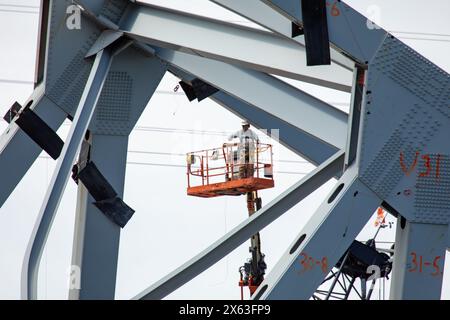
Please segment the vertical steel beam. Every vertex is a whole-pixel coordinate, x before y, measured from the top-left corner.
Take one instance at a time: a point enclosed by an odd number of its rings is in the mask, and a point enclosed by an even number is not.
[[[350,166],[353,162],[357,156],[359,135],[361,119],[361,112],[364,95],[365,71],[360,68],[354,68],[353,82],[352,93],[348,121],[347,141],[346,146],[346,167]]]
[[[166,66],[157,58],[143,54],[134,48],[128,48],[119,55],[115,55],[114,61],[112,65],[97,107],[90,124],[88,141],[90,145],[89,160],[93,162],[120,198],[123,198],[123,191],[124,187],[128,137],[158,86],[166,71]],[[93,199],[81,182],[79,183],[74,235],[69,295],[69,299],[114,299],[119,249],[120,228],[114,224],[92,204]],[[81,163],[86,161],[86,155],[80,158]],[[121,116],[117,117],[118,109]]]
[[[79,283],[81,287],[71,286],[69,293],[69,299],[114,299],[120,236],[120,227],[107,218],[94,204],[94,200],[79,180],[77,208],[75,224],[74,243],[72,262],[72,277],[81,277],[72,283]],[[118,197],[123,197],[128,140],[128,136],[93,135],[91,141],[90,158],[96,165],[117,193]]]
[[[390,299],[397,300],[415,300],[440,299],[441,295],[444,265],[445,265],[445,255],[448,242],[448,225],[443,225],[425,224],[406,221],[403,217],[398,217],[395,244],[395,250],[390,293]]]
[[[108,48],[97,54],[84,91],[79,104],[68,136],[55,170],[29,241],[26,251],[22,268],[22,280],[21,294],[23,299],[37,299],[37,286],[39,266],[40,261],[49,232],[60,202],[63,192],[68,180],[76,155],[89,124],[111,64],[112,59],[112,55]]]

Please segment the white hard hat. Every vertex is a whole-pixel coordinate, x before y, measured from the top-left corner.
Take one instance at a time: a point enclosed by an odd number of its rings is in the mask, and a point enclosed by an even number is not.
[[[244,120],[241,122],[242,126],[250,125],[250,123],[246,120]]]

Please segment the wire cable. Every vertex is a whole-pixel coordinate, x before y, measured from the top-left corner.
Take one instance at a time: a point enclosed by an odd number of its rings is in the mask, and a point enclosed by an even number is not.
[[[163,152],[149,151],[135,150],[131,150],[127,153],[142,154],[156,155],[173,156],[186,156],[186,154],[184,153],[179,153]],[[309,164],[311,164],[307,161],[303,160],[274,160],[274,162],[289,163]]]
[[[164,167],[181,168],[186,169],[186,165],[170,164],[164,163],[144,162],[132,161],[128,161],[125,163],[132,165],[153,166]],[[275,173],[280,174],[293,174],[304,175],[308,174],[308,172],[304,172],[286,171],[275,171]],[[46,156],[40,156],[37,158],[42,159],[50,159],[50,157]]]

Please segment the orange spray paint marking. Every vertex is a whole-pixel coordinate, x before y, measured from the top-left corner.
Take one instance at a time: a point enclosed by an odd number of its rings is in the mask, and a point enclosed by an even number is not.
[[[360,85],[364,85],[365,83],[365,72],[363,72],[359,74],[358,77],[358,84]]]
[[[321,261],[321,268],[323,273],[326,274],[328,271],[328,262],[326,257],[323,257]]]
[[[433,266],[435,270],[436,271],[431,274],[433,276],[438,276],[442,274],[442,271],[441,273],[438,261],[440,260],[441,256],[436,256],[433,262]]]
[[[416,167],[419,154],[418,150],[417,152],[416,150],[415,158],[411,166],[412,167],[407,168],[404,162],[404,157],[403,152],[400,152],[400,163],[402,171],[408,176],[415,168]]]
[[[307,259],[308,261],[308,256],[307,254],[302,252],[300,256],[304,257],[302,258],[304,259],[300,260],[300,264],[303,266],[303,270],[299,273],[303,273],[303,272],[308,270]]]
[[[340,11],[337,6],[336,4],[337,3],[333,4],[331,12],[331,14],[334,18],[335,17],[340,15]]]
[[[376,226],[374,227],[378,227],[380,224],[384,224],[385,222],[385,218],[383,209],[380,206],[377,210],[377,217],[374,224]]]
[[[411,262],[413,265],[414,266],[409,269],[408,268],[408,272],[414,272],[416,271],[418,266],[417,261],[417,254],[415,252],[411,252],[412,260]]]
[[[411,251],[410,256],[412,256],[411,263],[412,266],[408,269],[408,272],[413,272],[422,273],[424,272],[432,276],[441,276],[443,273],[439,265],[439,261],[441,258],[441,256],[435,256],[433,261],[434,262],[426,261],[422,255],[418,256],[416,252],[412,252]],[[435,271],[434,272],[430,272],[430,268],[431,268]]]
[[[300,275],[304,273],[305,272],[313,270],[316,267],[320,267],[322,272],[325,274],[328,272],[328,262],[327,257],[323,257],[321,260],[317,260],[314,258],[303,252],[300,255],[301,257],[299,261],[300,265],[303,267],[301,271],[296,272]]]
[[[336,17],[340,15],[340,11],[338,7],[337,6],[337,2],[335,1],[332,5],[328,2],[327,1],[326,6],[332,6],[332,7],[331,10],[331,15],[334,17]]]
[[[431,167],[431,160],[429,155],[423,155],[422,158],[423,160],[424,158],[425,162],[424,166],[426,167],[426,171],[424,172],[419,173],[419,177],[423,177],[428,176],[432,168]]]

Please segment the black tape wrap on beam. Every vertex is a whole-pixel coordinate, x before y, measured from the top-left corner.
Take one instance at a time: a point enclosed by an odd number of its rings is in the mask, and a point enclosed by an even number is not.
[[[197,78],[191,81],[192,85],[192,86],[195,93],[199,102],[207,98],[220,90],[203,81]]]
[[[197,98],[195,93],[191,85],[183,81],[180,81],[179,83],[185,94],[190,102],[196,99]]]
[[[302,8],[302,12],[305,41],[307,60],[307,66],[326,65],[331,64],[330,50],[326,6],[326,0],[301,0]]]
[[[94,205],[111,220],[122,228],[126,225],[133,215],[135,211],[126,204],[123,200],[118,197],[116,192],[99,170],[93,162],[88,162],[84,168],[78,173],[76,178],[80,180],[95,200]]]
[[[291,37],[294,38],[301,35],[304,35],[304,31],[303,27],[302,27],[297,24],[293,22],[291,24],[291,28],[292,32]]]
[[[47,152],[49,156],[56,160],[60,156],[64,143],[63,141],[52,128],[51,128],[35,113],[29,108],[25,108],[19,115],[19,116],[15,122],[29,137],[45,151]]]
[[[192,100],[198,99],[199,102],[207,98],[215,93],[219,91],[218,89],[205,82],[200,79],[197,78],[191,81],[192,85],[189,84],[183,81],[178,82],[185,93],[189,101],[194,101]]]

